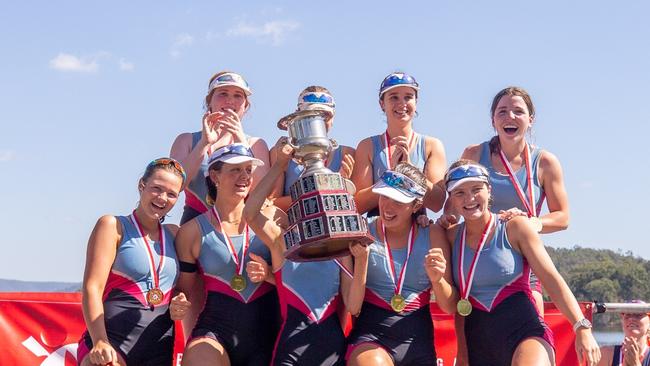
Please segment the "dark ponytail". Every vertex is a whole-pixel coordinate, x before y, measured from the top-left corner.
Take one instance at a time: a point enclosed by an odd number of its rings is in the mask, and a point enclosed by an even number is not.
[[[205,179],[206,184],[208,192],[205,198],[209,206],[213,206],[216,201],[217,193],[218,190],[217,187],[210,177],[209,174]],[[208,171],[213,170],[220,172],[222,168],[224,163],[219,160],[211,165],[208,169]]]

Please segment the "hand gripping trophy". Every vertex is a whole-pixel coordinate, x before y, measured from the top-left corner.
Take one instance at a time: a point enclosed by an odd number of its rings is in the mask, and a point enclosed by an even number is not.
[[[356,189],[351,181],[332,171],[326,167],[324,161],[330,152],[338,146],[336,142],[328,138],[325,121],[332,113],[324,110],[302,110],[283,117],[278,123],[278,128],[288,131],[289,143],[295,148],[294,159],[305,168],[299,178],[290,188],[292,203],[287,213],[290,225],[284,235],[287,247],[286,258],[293,261],[320,261],[349,254],[349,243],[354,240],[367,245],[375,240],[369,235],[366,220],[357,212],[353,196]]]

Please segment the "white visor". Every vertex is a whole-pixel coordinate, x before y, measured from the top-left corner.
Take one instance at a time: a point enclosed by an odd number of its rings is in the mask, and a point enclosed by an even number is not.
[[[488,183],[489,185],[488,178],[484,176],[475,176],[473,177],[466,177],[458,180],[452,181],[447,184],[447,192],[451,192],[460,185],[469,182],[481,182]]]
[[[382,180],[380,180],[372,187],[372,192],[389,198],[401,203],[411,203],[416,199],[420,197],[410,192],[392,187],[387,184]]]

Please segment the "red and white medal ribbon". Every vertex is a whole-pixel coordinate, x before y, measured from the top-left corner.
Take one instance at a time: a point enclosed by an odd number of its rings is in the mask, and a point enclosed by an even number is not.
[[[489,222],[486,225],[484,229],[479,243],[469,268],[466,281],[463,268],[464,260],[466,232],[466,226],[464,226],[461,236],[459,262],[458,268],[459,274],[461,298],[467,300],[472,286],[476,266],[482,250],[486,242],[494,222],[494,215],[491,214]]]
[[[388,263],[389,273],[392,281],[395,285],[395,295],[401,295],[401,291],[402,289],[407,266],[414,245],[415,239],[415,224],[412,224],[411,229],[409,232],[407,250],[406,257],[398,278],[396,279],[395,272],[395,267],[389,243],[386,235],[385,228],[382,221],[381,227],[384,240],[386,247],[386,258]]]
[[[538,212],[534,198],[535,197],[533,179],[532,166],[530,156],[530,148],[527,142],[524,152],[525,165],[527,174],[528,192],[528,200],[526,199],[526,195],[517,178],[504,152],[500,149],[500,158],[519,197],[521,201],[524,205],[527,211],[528,217],[538,217]]]
[[[245,239],[242,248],[241,258],[240,259],[229,236],[225,231],[222,225],[222,222],[218,213],[215,206],[212,206],[212,211],[218,223],[220,229],[223,235],[226,239],[227,248],[236,266],[237,275],[242,276],[246,254],[248,250],[250,237],[249,236],[249,227],[247,223],[245,226],[245,231],[244,229]]]
[[[390,140],[387,129],[384,134],[385,147],[385,151],[387,166],[387,170],[391,170],[392,169],[390,152]],[[408,140],[407,146],[410,148],[413,140],[414,138],[414,131],[411,131],[411,134]]]
[[[149,259],[150,272],[153,278],[153,289],[160,289],[159,282],[159,273],[162,272],[164,266],[165,248],[165,238],[162,225],[159,222],[159,238],[160,242],[161,252],[159,260],[158,268],[156,271],[153,254],[151,247],[147,238],[144,234],[144,232],[134,210],[130,217],[139,234],[143,241],[144,246]]]
[[[353,278],[353,273],[348,269],[345,266],[338,258],[335,258],[334,260],[335,262],[348,277]]]

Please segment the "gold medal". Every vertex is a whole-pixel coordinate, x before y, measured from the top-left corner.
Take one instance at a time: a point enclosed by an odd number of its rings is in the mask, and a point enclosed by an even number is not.
[[[535,231],[539,233],[540,232],[542,231],[543,227],[543,225],[540,218],[534,216],[529,218],[529,221]]]
[[[152,248],[154,244],[150,245],[148,240],[137,217],[135,209],[132,214],[131,219],[139,234],[143,241],[149,260],[149,265],[153,281],[150,285],[154,287],[147,291],[145,296],[147,303],[153,307],[163,302],[164,298],[164,294],[160,288],[160,273],[163,269],[165,254],[165,236],[162,225],[158,224],[159,231],[160,249],[159,262],[157,270],[155,266]]]
[[[157,305],[161,303],[162,303],[164,296],[163,292],[158,288],[153,288],[148,291],[146,295],[147,302],[151,305]]]
[[[406,307],[406,303],[405,299],[402,295],[398,294],[394,294],[390,301],[391,308],[396,312],[402,312],[405,308]]]
[[[230,287],[234,290],[238,292],[239,292],[243,291],[246,287],[246,281],[244,277],[241,275],[237,274],[232,277],[232,278],[230,282]]]
[[[469,300],[465,299],[460,299],[457,304],[457,312],[462,316],[469,316],[472,311],[472,306]]]

